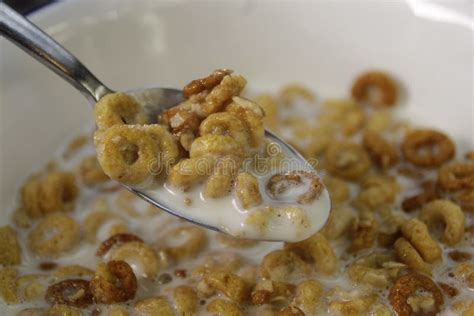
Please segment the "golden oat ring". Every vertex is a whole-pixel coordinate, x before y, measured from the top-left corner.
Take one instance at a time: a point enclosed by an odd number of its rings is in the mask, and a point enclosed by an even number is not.
[[[53,213],[42,220],[35,226],[28,236],[28,241],[29,247],[32,251],[32,252],[41,257],[55,256],[62,252],[72,249],[80,241],[80,228],[78,223],[69,216],[62,213]]]
[[[224,77],[232,73],[232,70],[226,69],[218,69],[206,77],[193,80],[186,85],[183,89],[183,93],[184,97],[188,98],[192,95],[197,94],[205,90],[209,90],[220,84]]]
[[[371,131],[366,131],[363,136],[363,144],[366,149],[374,162],[381,167],[386,168],[395,165],[400,160],[399,154],[396,148],[388,141],[381,136],[377,132]]]
[[[186,240],[179,245],[174,247],[166,246],[163,248],[166,253],[170,254],[170,256],[176,260],[180,260],[186,257],[191,257],[196,255],[207,246],[208,238],[206,232],[202,229],[198,227],[192,226],[184,226],[182,227],[178,227],[172,230],[166,234],[167,238],[176,238],[180,239],[186,236]]]
[[[94,109],[97,125],[100,130],[103,130],[115,125],[142,124],[146,124],[146,116],[141,105],[130,96],[125,93],[117,92],[118,93],[107,94],[98,101]]]
[[[236,96],[232,98],[232,102],[226,106],[225,111],[231,113],[240,118],[240,119],[245,125],[250,134],[249,143],[251,147],[258,147],[263,143],[264,139],[264,121],[265,113],[263,109],[257,104],[250,100],[240,97]]]
[[[111,248],[132,241],[143,242],[143,240],[137,236],[129,233],[118,233],[120,234],[116,234],[105,240],[100,244],[96,252],[96,256],[102,256],[106,254]]]
[[[214,157],[199,157],[197,158],[183,159],[171,168],[170,173],[167,180],[173,186],[181,188],[186,189],[200,181],[203,177],[208,176],[212,174],[215,162]]]
[[[135,126],[133,127],[121,125],[116,125],[108,129],[97,138],[97,149],[99,161],[105,173],[113,179],[128,184],[140,184],[147,180],[151,174],[151,166],[156,160],[158,151],[156,144],[150,136],[142,129]]]
[[[262,202],[262,196],[259,188],[259,184],[257,178],[251,174],[246,172],[242,172],[237,175],[235,186],[236,195],[242,206],[246,209],[260,205]]]
[[[220,156],[244,156],[243,147],[235,140],[231,136],[209,134],[196,138],[192,144],[190,150],[190,158],[196,158],[203,157],[211,155]]]
[[[315,102],[316,98],[314,94],[311,90],[299,83],[292,83],[287,85],[282,88],[279,94],[279,98],[281,99],[284,104],[288,105],[294,103],[294,100],[299,97],[305,100],[306,102],[311,103]]]
[[[455,154],[455,146],[451,139],[446,135],[435,130],[427,129],[421,129],[410,132],[406,135],[401,145],[402,152],[406,160],[415,165],[421,167],[437,167],[453,158]],[[422,148],[430,148],[430,151],[426,151],[421,152]]]
[[[313,173],[305,171],[292,171],[287,173],[281,173],[273,175],[267,182],[266,189],[270,196],[274,199],[278,199],[279,194],[280,195],[289,189],[289,187],[303,184],[304,180],[305,179],[309,180],[309,187],[307,191],[296,198],[296,201],[300,204],[308,204],[312,202],[319,197],[323,189],[323,184],[320,177]]]
[[[51,213],[60,210],[64,210],[71,207],[73,203],[76,199],[79,193],[74,174],[67,172],[61,172],[53,172],[47,175],[41,184],[40,189],[41,198],[39,202],[40,206],[44,213]]]
[[[156,124],[148,125],[143,127],[144,130],[151,139],[155,142],[157,151],[155,160],[156,164],[152,166],[154,173],[158,175],[165,175],[168,173],[170,166],[174,165],[176,162],[180,153],[177,143],[175,139],[163,126]]]
[[[331,174],[347,180],[355,180],[357,179],[368,171],[370,167],[370,158],[362,146],[348,141],[338,141],[329,145],[326,151],[325,155],[326,167]]]
[[[434,301],[434,310],[427,312],[422,312],[423,315],[430,316],[437,315],[440,311],[441,307],[444,303],[444,300],[442,292],[433,280],[427,276],[417,273],[412,272],[401,276],[396,279],[393,286],[391,287],[388,298],[390,303],[397,314],[400,316],[421,315],[421,313],[415,313],[408,302],[408,298],[413,295],[420,289],[431,293]]]
[[[142,241],[134,241],[130,240],[130,241],[123,243],[111,251],[109,256],[111,260],[114,260],[137,263],[141,264],[142,272],[143,270],[144,277],[152,278],[157,274],[160,268],[160,259],[157,254],[155,250],[150,246]]]
[[[429,275],[431,274],[431,268],[423,259],[417,250],[413,246],[409,241],[402,237],[395,241],[394,245],[394,249],[397,256],[400,261],[405,264],[412,269],[416,271],[422,272]]]
[[[423,207],[420,213],[419,218],[429,226],[431,226],[440,220],[445,223],[445,229],[443,235],[443,239],[447,244],[452,245],[459,243],[463,239],[465,222],[464,214],[460,206],[449,200],[434,200]]]
[[[113,280],[107,280],[104,276],[96,275],[90,282],[90,289],[96,303],[101,303],[108,304],[127,301],[134,298],[137,288],[137,280],[131,267],[125,261],[109,261],[106,265],[107,272],[110,274]]]
[[[474,163],[470,162],[458,162],[448,165],[442,166],[438,174],[438,182],[441,188],[445,191],[455,191],[463,189],[474,189]]]
[[[52,305],[57,304],[64,304],[70,306],[81,308],[84,308],[88,306],[93,303],[93,297],[91,292],[89,288],[89,281],[81,279],[68,279],[63,281],[50,285],[47,290],[45,295],[45,299],[48,303]]]
[[[232,97],[237,96],[241,93],[244,88],[246,84],[246,79],[239,75],[226,75],[219,84],[212,89],[201,104],[201,109],[205,116],[207,116],[213,113],[221,111],[225,106],[231,99]]]
[[[202,136],[210,134],[219,135],[227,135],[232,137],[236,141],[243,146],[247,146],[249,142],[249,133],[248,129],[240,119],[239,117],[231,113],[225,112],[221,112],[217,113],[210,114],[205,120],[203,120],[199,128],[200,135]]]
[[[432,263],[440,259],[442,256],[441,248],[436,241],[434,241],[429,232],[427,227],[424,223],[417,219],[413,218],[413,219],[407,221],[402,224],[401,228],[403,236],[412,244],[421,255],[426,262]]]
[[[373,106],[382,107],[390,107],[396,104],[398,95],[397,86],[392,78],[387,74],[381,71],[369,71],[358,76],[353,83],[351,92],[354,99],[360,102],[366,102]],[[371,90],[375,89],[378,95],[377,98],[372,97]]]

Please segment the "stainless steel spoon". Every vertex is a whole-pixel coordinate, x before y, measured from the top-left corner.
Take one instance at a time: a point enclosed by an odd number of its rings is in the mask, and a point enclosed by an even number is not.
[[[108,94],[114,92],[97,79],[80,61],[52,38],[24,17],[16,12],[4,3],[0,3],[0,34],[12,42],[67,81],[86,97],[89,103],[94,106],[99,99]],[[157,87],[153,88],[132,90],[127,92],[140,101],[147,111],[150,123],[156,123],[158,113],[177,104],[183,100],[182,91],[177,89]],[[212,230],[222,231],[220,227],[215,227],[203,222],[198,222],[192,219],[184,217],[179,211],[154,199],[144,192],[129,186],[123,185],[128,189],[146,201],[171,214]],[[265,136],[272,141],[287,149],[300,163],[310,165],[296,150],[266,129]]]

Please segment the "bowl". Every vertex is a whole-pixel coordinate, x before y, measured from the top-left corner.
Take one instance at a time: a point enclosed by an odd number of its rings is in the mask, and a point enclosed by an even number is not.
[[[317,93],[318,98],[348,95],[353,77],[369,68],[385,69],[394,75],[404,88],[404,97],[398,111],[420,124],[446,130],[462,147],[474,147],[473,59],[473,21],[458,11],[420,1],[220,1],[70,1],[53,4],[29,17],[85,63],[102,81],[115,90],[129,90],[136,87],[159,86],[181,87],[188,81],[221,67],[234,69],[247,77],[251,91],[274,90],[291,81],[303,82]],[[0,217],[0,224],[8,221],[7,212],[16,201],[18,188],[27,176],[44,165],[59,148],[84,129],[93,125],[92,109],[81,95],[65,82],[5,40],[1,38],[0,73],[0,203],[3,213]]]

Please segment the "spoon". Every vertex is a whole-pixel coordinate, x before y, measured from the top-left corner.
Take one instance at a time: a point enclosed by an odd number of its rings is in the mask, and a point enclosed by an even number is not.
[[[67,81],[86,97],[89,103],[93,106],[104,96],[114,92],[97,79],[78,59],[48,35],[24,17],[16,12],[4,3],[0,3],[0,34],[12,42]],[[156,88],[138,89],[126,92],[137,99],[144,107],[150,123],[156,123],[158,114],[164,110],[174,106],[184,100],[181,90],[169,88],[155,87]],[[209,229],[221,232],[225,232],[221,227],[217,227],[203,221],[196,220],[183,215],[180,211],[162,203],[145,192],[127,185],[123,186],[153,205],[173,215]],[[293,148],[270,131],[266,130],[265,137],[283,148],[302,164],[314,171],[310,164]],[[330,209],[329,195],[325,189],[321,197],[329,200],[327,204]]]

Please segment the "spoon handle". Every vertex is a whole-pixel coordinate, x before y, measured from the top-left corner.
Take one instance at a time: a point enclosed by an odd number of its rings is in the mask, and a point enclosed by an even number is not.
[[[71,84],[85,96],[91,104],[95,104],[101,97],[112,91],[99,81],[82,63],[63,47],[52,38],[24,17],[16,12],[4,3],[0,3],[0,34],[18,46],[33,57],[45,65]]]

